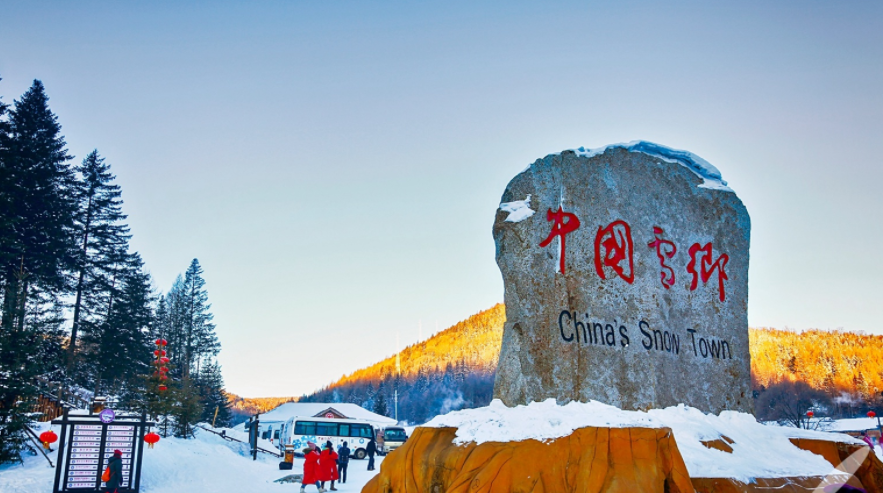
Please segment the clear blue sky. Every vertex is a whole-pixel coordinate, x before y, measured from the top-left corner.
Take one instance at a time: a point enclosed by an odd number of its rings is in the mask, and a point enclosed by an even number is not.
[[[717,166],[747,206],[752,218],[749,322],[752,326],[839,328],[880,333],[883,266],[883,165],[883,3],[810,1],[668,2],[24,2],[5,0],[0,5],[0,91],[7,103],[24,92],[35,77],[43,80],[77,162],[96,147],[112,165],[123,191],[135,248],[142,253],[159,289],[165,291],[195,256],[202,263],[223,349],[220,358],[229,390],[248,396],[301,394],[393,352],[399,333],[403,345],[417,340],[420,319],[424,336],[502,300],[502,281],[495,263],[491,226],[506,182],[536,158],[565,149],[643,139],[694,152]]]

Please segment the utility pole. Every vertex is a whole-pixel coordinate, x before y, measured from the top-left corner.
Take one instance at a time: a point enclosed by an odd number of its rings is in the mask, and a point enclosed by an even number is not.
[[[253,456],[253,461],[256,461],[257,454],[258,450],[259,424],[259,413],[254,416],[253,420],[250,420],[249,437],[249,444],[251,447],[250,453],[251,452]]]
[[[398,425],[398,406],[397,389],[400,377],[400,358],[399,341],[398,334],[397,332],[396,351],[396,375],[394,391],[394,411],[395,419]]]

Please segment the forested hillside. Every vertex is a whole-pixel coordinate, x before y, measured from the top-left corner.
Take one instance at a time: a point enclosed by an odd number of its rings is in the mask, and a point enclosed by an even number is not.
[[[355,402],[377,413],[395,417],[394,397],[396,387],[399,395],[398,415],[400,419],[420,423],[438,414],[458,409],[482,406],[490,402],[506,310],[501,303],[491,308],[474,315],[424,341],[407,347],[399,353],[398,362],[401,370],[396,372],[397,358],[393,356],[342,378],[325,389],[311,395],[302,397],[300,401],[325,402]]]
[[[752,383],[759,397],[756,404],[760,416],[795,421],[809,400],[832,417],[848,417],[863,414],[870,409],[883,410],[883,352],[883,336],[840,331],[811,330],[800,332],[771,329],[750,329],[750,348],[752,359]],[[795,408],[788,403],[803,402]]]
[[[300,398],[305,401],[326,402],[352,402],[389,416],[394,416],[393,400],[396,387],[399,395],[399,419],[420,423],[435,415],[452,410],[486,405],[490,402],[505,317],[505,305],[499,304],[439,333],[428,340],[405,348],[398,355],[400,371],[396,371],[397,358],[393,356],[344,377],[318,392]],[[816,412],[833,416],[853,416],[881,403],[883,387],[883,336],[872,336],[855,333],[814,330],[799,332],[760,328],[749,329],[753,387],[756,391],[756,410],[761,419],[793,419],[812,405]]]
[[[246,398],[231,393],[227,393],[232,418],[230,424],[234,425],[245,421],[256,414],[260,414],[265,413],[285,403],[298,401],[298,397],[277,397],[255,398]]]
[[[843,391],[857,394],[861,399],[870,399],[883,389],[883,336],[858,334],[852,332],[811,330],[799,332],[771,329],[750,329],[753,383],[755,387],[768,386],[786,380],[801,380],[814,388],[835,394]]]

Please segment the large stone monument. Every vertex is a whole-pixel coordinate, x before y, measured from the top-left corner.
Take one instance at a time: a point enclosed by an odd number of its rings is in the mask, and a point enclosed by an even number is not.
[[[741,414],[709,415],[726,409],[751,412],[747,315],[747,279],[750,223],[746,209],[715,168],[695,155],[642,141],[592,150],[568,151],[539,160],[508,183],[494,226],[498,264],[504,277],[507,318],[494,395],[504,401],[479,409],[451,412],[417,428],[405,444],[387,456],[362,493],[420,492],[477,493],[512,492],[686,493],[847,491],[883,492],[883,464],[862,441],[843,435],[784,427],[774,430]],[[598,400],[627,410],[595,403],[558,406],[551,402],[514,406],[551,398],[565,402]],[[627,411],[672,406],[681,403],[691,405],[648,413]]]
[[[504,280],[507,317],[493,395],[509,406],[553,398],[560,402],[597,400],[626,409],[648,409],[684,404],[715,414],[725,409],[752,412],[747,311],[750,219],[745,207],[714,167],[695,155],[644,141],[592,150],[567,151],[538,160],[508,183],[494,225],[497,261]]]

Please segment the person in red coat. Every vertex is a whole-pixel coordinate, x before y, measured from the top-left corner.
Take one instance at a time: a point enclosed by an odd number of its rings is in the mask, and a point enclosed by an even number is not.
[[[308,447],[303,450],[305,460],[303,470],[302,485],[300,491],[301,493],[305,493],[305,486],[311,484],[316,485],[318,490],[320,493],[324,491],[319,483],[319,454],[315,449]]]
[[[329,481],[331,482],[330,491],[337,491],[333,483],[339,478],[339,474],[337,464],[338,455],[333,449],[332,443],[329,441],[325,444],[324,448],[319,457],[319,463],[318,478],[320,482],[320,489],[324,490],[325,482]]]

